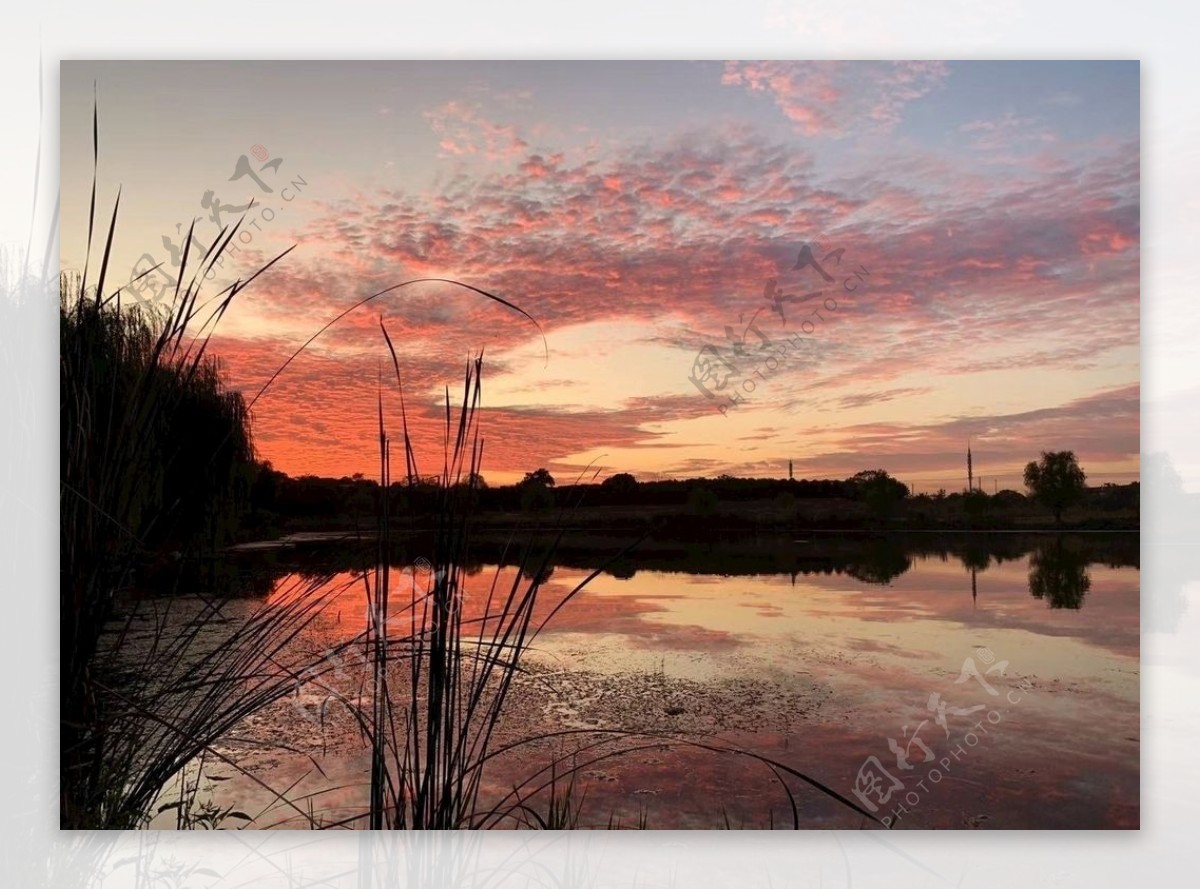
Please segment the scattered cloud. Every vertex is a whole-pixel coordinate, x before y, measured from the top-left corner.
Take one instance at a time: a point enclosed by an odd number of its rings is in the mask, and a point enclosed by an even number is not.
[[[478,155],[490,160],[510,158],[519,155],[528,148],[527,143],[518,135],[515,127],[494,122],[483,114],[479,103],[451,100],[438,107],[425,112],[425,116],[434,132],[439,138],[439,146],[444,156]]]
[[[889,62],[791,61],[726,62],[722,83],[769,95],[802,135],[841,138],[854,129],[865,127],[890,129],[900,122],[905,106],[936,90],[948,75],[948,68],[944,62],[907,61]]]

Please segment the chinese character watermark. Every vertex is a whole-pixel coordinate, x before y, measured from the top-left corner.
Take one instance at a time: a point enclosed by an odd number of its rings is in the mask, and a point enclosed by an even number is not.
[[[724,417],[733,406],[746,403],[745,394],[754,392],[760,381],[765,381],[781,367],[781,361],[790,351],[808,347],[817,324],[826,320],[821,311],[835,312],[839,305],[835,297],[825,295],[824,289],[800,293],[788,293],[774,277],[766,282],[763,292],[764,305],[755,310],[747,321],[745,313],[739,314],[738,325],[725,325],[727,343],[722,346],[706,344],[699,350],[688,379]],[[800,250],[793,272],[811,269],[825,285],[837,285],[838,276],[842,276],[840,287],[844,292],[855,292],[871,272],[864,266],[846,276],[840,268],[846,249],[838,247],[818,258],[819,245],[805,244]],[[764,311],[778,315],[780,326],[785,328],[799,317],[799,332],[776,340],[762,330],[759,318]],[[797,315],[794,309],[814,300],[821,301],[806,315]]]
[[[208,213],[201,219],[213,224],[217,230],[212,235],[197,233],[195,219],[185,232],[183,223],[177,224],[174,235],[166,234],[161,237],[162,247],[170,261],[166,263],[147,251],[132,266],[129,283],[122,289],[144,304],[161,301],[179,288],[185,257],[207,257],[222,238],[226,239],[218,254],[212,257],[204,277],[211,280],[225,260],[253,242],[256,232],[263,233],[262,223],[270,224],[308,183],[302,176],[272,185],[262,177],[269,171],[272,181],[277,179],[284,158],[276,157],[267,160],[269,152],[257,143],[250,151],[261,164],[252,164],[247,155],[240,155],[228,182],[236,182],[247,179],[256,186],[261,194],[244,203],[228,203],[212,189],[206,190],[200,198],[200,208]],[[242,221],[247,226],[238,231],[235,238],[229,238],[226,230],[232,216],[243,213]],[[275,206],[261,202],[263,194],[281,202]]]
[[[899,740],[889,736],[887,743],[895,765],[891,770],[875,755],[867,757],[856,775],[852,792],[869,812],[876,813],[889,808],[891,813],[882,817],[883,825],[890,827],[918,806],[924,793],[928,793],[989,733],[989,728],[1002,722],[1001,699],[1011,705],[1019,704],[1030,686],[1019,683],[1004,694],[987,678],[993,675],[1006,678],[1008,661],[997,661],[990,649],[980,647],[964,661],[955,685],[964,685],[973,680],[989,698],[982,703],[961,707],[952,705],[935,692],[928,696],[925,709],[929,715],[910,731],[909,726],[902,726]],[[939,757],[920,733],[931,722],[943,731],[943,737],[933,736],[933,745],[942,747],[945,756]],[[967,718],[955,724],[960,728],[966,722],[966,730],[952,743],[950,718]],[[981,672],[975,658],[986,666]]]

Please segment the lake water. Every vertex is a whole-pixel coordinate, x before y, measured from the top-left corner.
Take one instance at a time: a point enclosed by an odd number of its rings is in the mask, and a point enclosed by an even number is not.
[[[1139,580],[1137,535],[930,536],[899,540],[837,537],[658,546],[604,571],[560,611],[535,641],[506,712],[505,738],[563,730],[621,730],[670,734],[678,743],[648,745],[576,767],[580,825],[663,828],[768,827],[867,827],[863,816],[786,772],[791,798],[772,769],[740,750],[772,759],[832,789],[898,829],[1137,828],[1139,819]],[[362,809],[368,762],[360,737],[328,708],[314,721],[321,692],[305,689],[251,720],[228,749],[274,789],[290,787],[318,817],[332,822]],[[219,769],[214,796],[256,816],[256,827],[300,827],[301,821],[256,783]],[[495,799],[588,738],[582,732],[497,761],[483,795]],[[327,645],[352,636],[365,626],[365,594],[349,572],[331,581],[342,593],[315,635]],[[582,581],[599,561],[566,546],[541,593],[548,606]],[[506,585],[515,569],[497,560],[473,567],[465,585],[464,614],[479,606],[494,578]],[[283,565],[267,602],[293,582]]]

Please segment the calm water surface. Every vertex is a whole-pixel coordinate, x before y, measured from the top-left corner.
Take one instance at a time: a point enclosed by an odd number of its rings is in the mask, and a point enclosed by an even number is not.
[[[599,575],[549,623],[526,660],[530,670],[513,693],[505,729],[512,737],[562,729],[631,729],[718,742],[772,758],[819,781],[889,821],[893,828],[1136,828],[1139,816],[1139,574],[1136,536],[1039,537],[1029,542],[935,547],[887,542],[840,543],[832,560],[828,540],[773,542],[769,551],[725,560],[703,545]],[[583,825],[646,824],[651,828],[790,827],[793,808],[776,775],[751,758],[679,744],[618,755],[578,769]],[[292,701],[252,720],[240,735],[264,743],[238,749],[274,788],[292,785],[331,820],[355,811],[365,797],[366,758],[357,736],[330,717],[317,726],[297,715],[321,696],[301,691]],[[866,820],[799,781],[790,783],[803,827],[858,827]],[[485,795],[500,796],[555,756],[570,755],[570,742],[539,745],[496,765]],[[333,581],[346,587],[319,634],[330,643],[362,631],[365,593],[344,574]],[[290,824],[262,789],[233,775],[220,785],[219,795],[245,809],[266,808],[259,826]],[[503,587],[515,569],[483,564],[468,576],[463,610],[478,609],[497,573]],[[544,601],[552,604],[591,572],[587,559],[578,568],[559,564],[545,583]],[[296,752],[269,748],[283,738]]]

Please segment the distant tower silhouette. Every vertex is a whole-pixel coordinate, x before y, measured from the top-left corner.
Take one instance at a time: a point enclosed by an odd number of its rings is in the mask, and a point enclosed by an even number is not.
[[[968,474],[968,492],[973,491],[974,487],[973,482],[973,468],[972,455],[968,438],[967,460]]]
[[[790,481],[794,479],[793,470],[793,461],[789,459],[789,479]]]

